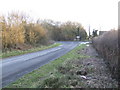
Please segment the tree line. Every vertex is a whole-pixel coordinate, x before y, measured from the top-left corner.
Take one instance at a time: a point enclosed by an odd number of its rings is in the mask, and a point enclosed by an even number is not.
[[[10,13],[12,14],[8,14],[8,16],[0,16],[0,31],[2,34],[1,33],[0,38],[2,41],[2,51],[5,51],[10,50],[14,48],[16,48],[20,45],[24,45],[24,44],[28,45],[32,45],[33,46],[37,44],[48,44],[51,40],[58,41],[67,41],[74,40],[76,37],[77,33],[77,29],[79,26],[80,30],[80,35],[82,38],[82,40],[86,39],[87,35],[87,34],[84,28],[80,23],[68,21],[69,22],[60,23],[62,22],[54,22],[56,21],[45,19],[47,20],[41,20],[39,19],[35,21],[31,18],[25,15],[26,14],[16,13]]]

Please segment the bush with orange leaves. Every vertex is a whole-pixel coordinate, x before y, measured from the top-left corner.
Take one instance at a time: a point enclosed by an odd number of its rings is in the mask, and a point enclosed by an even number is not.
[[[41,44],[45,43],[46,40],[44,39],[47,39],[46,36],[46,32],[42,26],[36,23],[33,23],[28,20],[26,16],[18,13],[11,13],[13,14],[9,14],[7,17],[1,16],[0,19],[0,31],[2,34],[1,33],[2,45],[2,50],[3,52],[9,50],[11,50],[13,48],[17,48],[18,45],[24,44],[28,44],[35,45],[36,43],[40,43]],[[44,43],[43,41],[44,40]]]

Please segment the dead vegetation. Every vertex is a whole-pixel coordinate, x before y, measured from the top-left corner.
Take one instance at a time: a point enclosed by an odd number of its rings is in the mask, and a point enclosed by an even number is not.
[[[109,31],[100,36],[93,38],[92,42],[94,46],[98,52],[105,60],[109,67],[111,72],[112,72],[113,77],[117,78],[118,81],[118,74],[119,70],[118,72],[119,68],[118,61],[119,54],[118,51],[119,53],[118,46],[118,31],[116,30],[112,30],[110,31]]]

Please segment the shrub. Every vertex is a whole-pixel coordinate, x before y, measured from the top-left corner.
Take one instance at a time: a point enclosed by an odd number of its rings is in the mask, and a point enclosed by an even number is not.
[[[2,49],[5,50],[8,48],[10,49],[14,47],[18,44],[23,44],[25,39],[24,38],[24,28],[22,24],[21,23],[21,17],[17,14],[11,14],[6,18],[2,16],[0,19],[0,25],[2,28],[1,27],[2,31],[1,29],[2,33]]]
[[[0,17],[0,27],[1,27],[0,31],[2,32],[2,37],[1,35],[2,41],[2,51],[5,51],[17,48],[19,46],[17,45],[22,45],[26,44],[30,45],[34,45],[39,43],[40,44],[45,44],[47,42],[46,31],[40,24],[30,22],[29,19],[26,18],[27,16],[17,13],[13,13],[9,14],[7,17],[1,16]]]
[[[118,69],[119,69],[118,65],[119,67],[118,63],[118,59],[119,55],[118,50],[118,31],[116,30],[113,30],[109,31],[100,36],[93,38],[92,42],[94,46],[96,49],[106,61],[107,62],[111,72],[112,72],[113,76],[114,77],[118,78]]]
[[[46,39],[46,32],[44,28],[40,25],[38,24],[31,23],[29,24],[25,26],[24,25],[25,31],[25,43],[32,44],[33,45],[39,43],[43,44],[42,39]]]

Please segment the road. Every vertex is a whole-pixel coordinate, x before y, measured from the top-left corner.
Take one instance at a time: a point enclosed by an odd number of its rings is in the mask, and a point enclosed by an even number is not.
[[[2,68],[2,87],[3,87],[9,84],[23,76],[23,75],[32,71],[56,59],[65,54],[77,46],[80,42],[72,42],[69,41],[65,42],[59,42],[63,44],[57,47],[53,48],[52,48],[45,50],[32,53],[22,55],[18,56],[16,56],[8,58],[2,60],[2,65],[0,65],[0,68]]]

